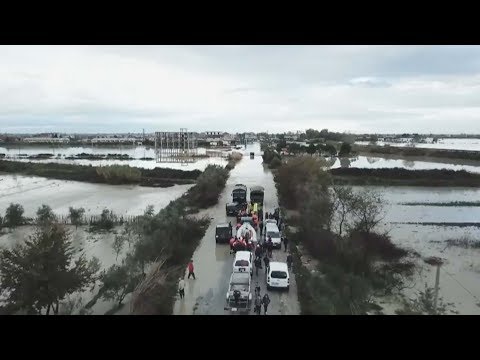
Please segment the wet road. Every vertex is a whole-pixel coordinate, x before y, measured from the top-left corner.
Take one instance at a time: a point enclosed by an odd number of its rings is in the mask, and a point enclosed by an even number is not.
[[[235,225],[235,218],[226,218],[225,209],[225,204],[231,201],[231,192],[235,184],[240,183],[244,184],[248,187],[261,184],[265,189],[264,209],[269,212],[279,205],[275,186],[271,172],[263,167],[259,143],[247,145],[243,158],[231,172],[229,179],[217,205],[205,211],[213,219],[193,257],[196,279],[186,279],[185,298],[176,300],[173,313],[177,315],[189,315],[193,314],[202,315],[222,315],[231,313],[224,310],[226,302],[225,298],[232,270],[233,256],[229,252],[229,244],[215,244],[215,228],[217,224],[230,221]],[[272,290],[268,291],[271,301],[268,310],[268,315],[296,315],[300,313],[295,276],[291,272],[290,277],[290,292]],[[265,274],[259,269],[259,276],[253,275],[252,284],[252,292],[258,280],[262,289],[261,292],[262,296],[266,291]],[[283,250],[274,250],[272,261],[286,261],[286,254]],[[255,151],[255,158],[251,160],[249,156],[250,151]],[[249,314],[253,314],[253,308]]]

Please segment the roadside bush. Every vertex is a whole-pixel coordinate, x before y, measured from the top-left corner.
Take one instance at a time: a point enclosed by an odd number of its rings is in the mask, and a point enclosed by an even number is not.
[[[101,214],[99,219],[97,220],[93,220],[90,225],[92,230],[96,231],[100,230],[104,230],[108,231],[111,230],[114,226],[117,219],[113,212],[107,209],[104,209]]]
[[[307,156],[300,156],[288,160],[279,168],[275,178],[277,184],[277,188],[280,199],[285,207],[290,208],[296,208],[301,204],[301,200],[298,198],[299,190],[305,187],[307,183],[319,184],[325,190],[331,182],[330,176],[322,169],[325,164],[324,159]]]
[[[280,158],[278,157],[274,157],[271,162],[270,161],[269,167],[273,169],[276,169],[282,165],[282,162]]]
[[[228,169],[222,167],[217,165],[208,165],[202,174],[197,179],[196,185],[188,191],[188,196],[191,205],[200,208],[206,208],[215,205],[221,192],[225,186],[229,173]]]

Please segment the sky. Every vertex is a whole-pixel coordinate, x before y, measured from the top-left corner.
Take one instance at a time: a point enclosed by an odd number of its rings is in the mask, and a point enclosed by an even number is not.
[[[131,132],[177,131],[186,127],[189,131],[276,132],[304,130],[309,128],[358,133],[480,133],[480,46],[260,46],[231,45],[221,46],[0,46],[0,133],[17,133],[60,132],[64,133]]]

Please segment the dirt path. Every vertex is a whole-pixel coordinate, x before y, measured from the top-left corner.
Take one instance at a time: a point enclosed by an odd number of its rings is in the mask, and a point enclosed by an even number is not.
[[[234,185],[238,183],[244,184],[248,187],[259,184],[265,188],[264,208],[268,211],[272,211],[278,204],[275,186],[271,172],[263,167],[259,144],[248,145],[244,157],[231,172],[229,179],[217,205],[207,210],[212,222],[200,244],[193,256],[195,268],[196,279],[186,279],[185,298],[181,300],[177,297],[173,313],[177,315],[189,315],[193,314],[204,315],[219,315],[230,314],[224,310],[225,298],[232,269],[233,255],[229,254],[229,244],[215,244],[215,228],[218,223],[231,221],[235,225],[235,219],[226,217],[224,205],[232,200],[230,195]],[[271,301],[268,311],[269,315],[295,315],[301,313],[297,295],[297,289],[294,274],[290,274],[290,292],[268,291]],[[259,272],[259,276],[253,275],[252,291],[257,281],[260,283],[262,296],[266,291],[265,276],[264,272]],[[273,260],[280,261],[286,261],[286,254],[283,249],[273,251]],[[255,159],[249,159],[250,151],[255,151]]]

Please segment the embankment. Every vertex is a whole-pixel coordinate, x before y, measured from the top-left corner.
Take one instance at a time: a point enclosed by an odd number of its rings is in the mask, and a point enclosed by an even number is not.
[[[198,170],[185,171],[165,168],[145,169],[118,165],[99,167],[52,163],[41,163],[21,162],[0,160],[0,172],[16,174],[39,176],[53,179],[77,181],[95,183],[106,183],[114,185],[125,184],[137,184],[142,186],[161,187],[165,187],[172,186],[176,184],[193,184],[202,172]]]
[[[400,168],[383,168],[375,169],[353,168],[336,168],[328,171],[332,175],[334,183],[338,185],[368,185],[391,186],[428,186],[451,187],[476,187],[480,186],[480,174],[470,173],[463,170],[458,171],[442,169],[424,170],[411,170]]]

